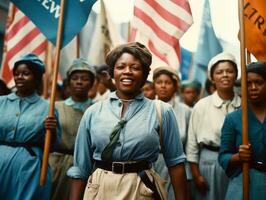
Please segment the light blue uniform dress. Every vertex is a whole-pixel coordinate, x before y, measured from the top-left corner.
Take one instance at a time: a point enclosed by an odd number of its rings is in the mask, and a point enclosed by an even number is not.
[[[179,99],[175,97],[168,102],[173,108],[174,113],[177,121],[178,126],[178,130],[176,130],[176,134],[179,134],[180,138],[182,142],[183,146],[185,146],[187,138],[187,133],[189,120],[191,112],[191,109],[186,105],[182,103]],[[167,181],[166,185],[168,193],[168,200],[173,200],[175,199],[173,187],[171,183],[170,175],[169,174],[168,169],[165,164],[162,154],[160,154],[157,161],[153,164],[153,166],[155,170],[163,179]],[[188,163],[186,162],[185,164],[187,179],[192,179]],[[164,130],[162,130],[162,134],[164,134]]]
[[[242,170],[241,165],[233,169],[229,170],[228,169],[229,162],[233,154],[238,153],[238,148],[242,143],[242,108],[227,115],[224,122],[222,130],[221,143],[219,157],[219,162],[227,174],[230,178],[230,180],[226,196],[226,200],[239,200],[243,199],[242,188]],[[266,163],[266,117],[262,124],[256,117],[253,112],[249,108],[248,113],[248,135],[249,141],[252,147],[252,154],[253,162],[261,162]],[[258,200],[265,199],[266,195],[266,172],[259,171],[255,169],[251,168],[249,173],[250,177],[249,187],[250,193],[250,200]]]
[[[1,112],[0,122],[0,199],[17,200],[49,199],[51,187],[51,173],[49,168],[48,171],[45,186],[41,187],[39,185],[40,172],[43,150],[39,147],[27,147],[10,146],[10,143],[20,143],[24,144],[29,143],[40,146],[44,143],[45,132],[44,121],[48,113],[48,102],[36,94],[23,98],[21,98],[14,93],[4,96],[0,96],[0,114]],[[60,131],[60,125],[57,131],[59,141]],[[9,145],[3,144],[5,143],[9,143]]]
[[[115,125],[121,120],[122,104],[115,92],[111,92],[108,99],[98,102],[87,109],[81,121],[76,140],[74,156],[74,165],[68,170],[68,175],[73,178],[77,178],[87,180],[93,170],[93,160],[101,160],[101,154],[106,145],[109,143],[109,137]],[[156,114],[156,107],[154,101],[148,99],[141,93],[130,103],[124,117],[127,122],[120,134],[119,140],[113,152],[113,161],[139,161],[144,160],[152,163],[157,160],[159,153],[160,140],[159,137],[159,121]],[[163,134],[164,152],[164,156],[167,166],[173,166],[185,161],[186,158],[183,152],[182,144],[177,130],[178,128],[173,110],[170,105],[162,102],[162,109],[164,136]]]

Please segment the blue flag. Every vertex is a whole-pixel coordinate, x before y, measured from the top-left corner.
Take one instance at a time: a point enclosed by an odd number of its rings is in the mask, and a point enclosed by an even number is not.
[[[202,85],[204,85],[206,80],[207,76],[206,72],[208,63],[211,58],[221,52],[222,52],[223,49],[218,39],[217,38],[213,29],[211,18],[210,8],[209,4],[209,0],[205,0],[204,4],[202,20],[198,44],[194,59],[195,66],[193,75],[193,79],[200,81]]]
[[[181,60],[180,69],[182,80],[185,80],[190,79],[190,73],[192,65],[192,52],[190,52],[190,51],[186,49],[181,47]]]
[[[54,44],[56,44],[58,24],[60,13],[60,0],[10,0],[40,29],[40,30],[47,38],[50,41]],[[92,7],[96,0],[65,0],[65,9],[64,22],[62,36],[62,44],[61,49],[67,44],[80,32],[82,28],[85,24],[87,20]]]

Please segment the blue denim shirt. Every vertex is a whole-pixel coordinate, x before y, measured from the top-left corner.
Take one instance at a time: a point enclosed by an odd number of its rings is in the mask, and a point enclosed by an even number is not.
[[[229,177],[233,177],[238,175],[241,171],[241,165],[229,171],[228,166],[232,155],[238,152],[238,148],[242,143],[242,108],[227,115],[224,122],[222,129],[221,143],[219,155],[219,162]],[[256,162],[261,162],[266,163],[266,117],[262,123],[258,120],[249,107],[248,114],[248,134],[249,142],[251,145],[253,161]]]
[[[101,160],[101,154],[106,145],[110,142],[109,137],[114,126],[121,120],[122,104],[121,100],[117,97],[115,92],[110,94],[108,99],[97,103],[88,108],[83,117],[80,124],[76,140],[74,156],[74,166],[69,169],[67,175],[73,178],[78,178],[86,180],[92,172],[93,164],[93,160]],[[123,118],[128,121],[123,129],[122,129],[119,140],[113,152],[113,161],[134,161],[145,160],[151,162],[156,161],[159,154],[160,143],[159,132],[159,121],[156,114],[156,107],[154,101],[148,99],[141,93],[131,102]],[[179,135],[178,128],[174,113],[171,105],[162,102],[163,132],[163,141],[164,149],[163,153],[168,167],[184,162],[186,158],[183,152],[182,144]]]
[[[45,132],[44,121],[48,114],[49,106],[48,102],[35,93],[28,97],[22,98],[13,93],[6,96],[0,96],[0,111],[1,115],[0,120],[0,140],[7,142],[17,142],[21,143],[26,142],[40,143],[44,143]],[[57,131],[57,142],[59,142],[61,138],[61,127],[59,123]],[[58,121],[58,113],[55,109],[55,116]]]

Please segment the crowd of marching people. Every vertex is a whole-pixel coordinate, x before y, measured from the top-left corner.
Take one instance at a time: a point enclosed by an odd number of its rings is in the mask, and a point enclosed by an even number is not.
[[[150,199],[217,200],[243,199],[242,163],[249,163],[249,195],[251,200],[264,199],[266,195],[266,63],[262,61],[253,62],[247,65],[248,129],[249,144],[242,144],[242,121],[241,94],[235,90],[239,72],[235,57],[227,52],[220,53],[210,60],[206,71],[208,78],[204,87],[198,80],[188,80],[182,81],[178,72],[169,66],[159,66],[151,73],[152,55],[145,46],[137,42],[133,42],[117,46],[107,54],[105,64],[98,66],[91,66],[87,60],[82,58],[75,59],[69,67],[62,87],[58,87],[54,116],[48,116],[49,104],[42,96],[42,77],[45,72],[45,64],[35,55],[30,53],[22,56],[14,63],[13,72],[15,87],[12,91],[0,80],[0,199],[14,200],[49,199],[56,200],[69,199],[73,200],[86,199],[127,199]],[[52,131],[51,150],[45,185],[39,185],[46,128]]]

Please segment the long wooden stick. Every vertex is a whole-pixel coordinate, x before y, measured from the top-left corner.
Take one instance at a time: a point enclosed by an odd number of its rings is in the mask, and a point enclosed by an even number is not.
[[[80,56],[80,33],[78,33],[76,37],[76,58],[79,58]]]
[[[51,116],[54,116],[54,105],[56,92],[57,80],[59,65],[60,52],[62,40],[63,21],[64,19],[64,10],[65,0],[61,0],[61,11],[58,26],[57,35],[56,48],[55,63],[53,74],[53,78],[51,94],[50,101],[49,114],[47,115]],[[47,128],[45,138],[45,143],[43,156],[41,172],[40,181],[40,185],[42,186],[45,184],[47,172],[49,154],[50,150],[51,138],[51,130]]]
[[[246,64],[245,43],[245,35],[244,14],[244,0],[239,0],[239,10],[240,30],[240,42],[241,62],[241,81],[242,111],[242,140],[243,144],[247,144],[249,143],[248,136],[248,127],[247,106],[247,85]],[[244,200],[248,200],[249,198],[249,163],[245,162],[243,164],[243,198]]]
[[[50,80],[51,80],[50,78],[52,70],[52,46],[51,42],[48,42],[47,40],[46,52],[45,61],[46,67],[44,80],[43,97],[46,99],[48,99],[49,95],[49,91],[50,87],[49,89]]]

